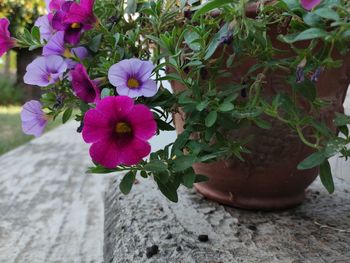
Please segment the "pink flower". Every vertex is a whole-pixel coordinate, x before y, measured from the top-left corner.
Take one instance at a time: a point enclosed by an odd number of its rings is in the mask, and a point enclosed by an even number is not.
[[[78,97],[87,103],[97,103],[100,99],[100,91],[98,87],[97,86],[97,82],[93,80],[90,79],[85,68],[82,64],[79,64],[75,66],[74,70],[71,70],[72,83],[72,87],[77,97]]]
[[[301,4],[303,8],[309,11],[311,10],[318,5],[319,5],[322,0],[301,0]]]
[[[15,45],[15,41],[12,37],[11,39],[10,33],[8,29],[9,25],[9,22],[7,18],[4,18],[0,19],[0,57],[10,49],[14,47]]]
[[[23,132],[28,135],[34,135],[35,137],[39,137],[43,132],[47,124],[46,114],[42,111],[42,106],[39,101],[32,100],[24,104],[21,112],[22,128]]]
[[[74,3],[70,6],[67,17],[65,21],[65,23],[67,23],[73,25],[80,25],[86,30],[92,29],[97,20],[93,12],[93,8],[95,0],[81,0],[80,3]]]
[[[133,165],[138,163],[151,152],[151,146],[147,141],[156,134],[157,126],[152,113],[149,108],[144,105],[134,105],[134,101],[130,98],[126,96],[110,96],[101,100],[97,105],[95,109],[91,109],[87,111],[84,118],[83,139],[88,143],[92,143],[90,150],[90,155],[94,161],[108,168],[114,168],[119,165]]]

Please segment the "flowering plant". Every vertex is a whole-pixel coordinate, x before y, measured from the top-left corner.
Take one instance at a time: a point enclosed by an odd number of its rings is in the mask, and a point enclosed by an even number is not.
[[[181,184],[191,188],[194,183],[206,180],[204,176],[196,174],[191,166],[197,162],[211,162],[226,158],[237,158],[243,161],[250,150],[248,145],[251,135],[233,139],[227,135],[232,130],[242,130],[250,124],[265,129],[272,129],[271,120],[277,120],[296,132],[302,142],[311,148],[313,153],[298,165],[298,169],[308,169],[319,166],[321,179],[328,191],[333,193],[334,187],[328,159],[339,153],[346,158],[350,155],[347,145],[350,141],[348,127],[350,117],[338,113],[332,125],[328,125],[318,117],[319,112],[329,105],[328,101],[317,96],[316,83],[323,72],[339,67],[343,63],[337,54],[347,55],[350,38],[350,2],[343,0],[279,0],[275,1],[213,0],[202,3],[198,1],[126,1],[105,1],[83,0],[78,1],[52,0],[47,2],[48,14],[39,18],[32,29],[14,39],[7,32],[7,19],[0,20],[0,51],[4,52],[15,45],[31,49],[42,48],[44,54],[29,65],[24,80],[27,84],[38,85],[44,92],[41,102],[31,101],[24,105],[22,115],[24,132],[37,136],[41,134],[47,122],[63,113],[63,122],[67,122],[75,108],[80,109],[75,117],[81,124],[78,129],[86,143],[91,144],[90,155],[95,164],[89,171],[95,173],[126,171],[120,185],[121,192],[129,193],[138,171],[142,177],[153,177],[162,193],[172,201],[177,201],[177,189]],[[173,130],[171,116],[179,113],[186,115],[184,129],[175,142],[153,153],[147,140],[163,131]],[[267,97],[264,89],[268,72],[283,71],[285,85],[290,86],[290,92],[277,92]],[[241,67],[245,58],[255,58],[253,62],[242,76],[232,76],[232,69]],[[182,88],[174,94],[163,87],[163,81],[177,82]],[[253,18],[245,13],[251,2],[258,2],[254,7],[257,11]],[[275,41],[287,46],[295,53],[291,54],[275,46]],[[273,26],[278,32],[278,39],[272,39],[267,30]],[[343,136],[335,136],[333,126],[337,127]],[[311,111],[300,106],[300,99]]]

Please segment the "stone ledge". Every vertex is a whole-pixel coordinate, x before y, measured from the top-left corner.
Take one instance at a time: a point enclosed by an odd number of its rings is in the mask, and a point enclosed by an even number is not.
[[[307,197],[304,203],[297,208],[278,212],[254,212],[239,210],[219,205],[202,197],[193,190],[181,189],[179,195],[181,200],[176,204],[170,203],[163,197],[151,180],[142,180],[136,185],[128,196],[122,195],[119,191],[118,185],[120,178],[111,184],[106,196],[105,211],[105,236],[104,259],[105,263],[169,262],[180,262],[185,263],[196,262],[200,263],[209,262],[277,263],[306,263],[350,262],[350,201],[349,184],[340,179],[336,179],[336,192],[331,196],[324,190],[319,181],[315,182],[307,192]],[[146,248],[156,244],[159,249],[158,253],[150,258],[146,258]],[[199,235],[208,235],[208,242],[201,242],[197,239]]]

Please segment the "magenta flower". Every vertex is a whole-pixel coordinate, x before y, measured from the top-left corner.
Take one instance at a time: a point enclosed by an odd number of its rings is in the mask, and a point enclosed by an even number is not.
[[[154,96],[157,92],[157,86],[154,80],[150,79],[154,66],[150,61],[144,61],[134,58],[120,61],[119,63],[115,64],[109,69],[108,76],[110,83],[115,86],[119,95],[125,95],[133,98],[141,96],[150,97]]]
[[[84,119],[83,138],[87,143],[92,143],[90,150],[90,155],[94,161],[108,168],[113,168],[119,165],[133,165],[138,163],[151,152],[151,146],[147,141],[156,134],[157,126],[152,113],[149,108],[144,105],[134,105],[134,101],[130,98],[126,96],[110,96],[101,100],[97,105],[97,107],[86,112]]]
[[[10,35],[10,33],[8,29],[9,25],[9,22],[7,18],[3,18],[1,19],[0,20],[0,57],[10,49],[14,47],[15,45],[15,41]]]
[[[319,5],[322,0],[300,0],[301,2],[302,7],[307,10],[309,11],[311,10],[318,5]]]
[[[72,4],[69,10],[65,23],[69,23],[69,24],[83,27],[83,29],[88,30],[92,29],[97,20],[93,12],[93,8],[95,0],[81,0],[80,3],[76,3],[76,2]]]
[[[50,11],[55,11],[60,9],[62,5],[66,0],[45,0],[47,9]]]
[[[81,0],[79,4],[73,1],[67,1],[62,4],[59,9],[54,15],[52,23],[54,29],[65,32],[64,39],[67,43],[74,45],[79,43],[81,35],[84,30],[90,30],[96,22],[96,18],[94,15],[93,10],[94,0]]]
[[[72,87],[77,97],[78,97],[87,103],[97,103],[100,99],[100,91],[98,87],[97,86],[97,81],[91,80],[89,77],[85,68],[82,64],[79,64],[75,66],[75,68],[71,72],[72,83]]]
[[[64,72],[67,70],[67,65],[65,61],[62,57],[55,55],[50,55],[52,56],[40,57],[36,58],[32,63],[27,66],[27,71],[24,77],[24,83],[31,85],[36,85],[41,87],[45,87],[49,85],[53,84],[63,77]]]
[[[50,39],[53,35],[55,31],[52,26],[51,23],[52,17],[48,15],[44,15],[44,16],[39,17],[36,21],[34,25],[38,27],[40,31],[40,36],[42,44],[45,41],[49,41]]]
[[[31,100],[23,105],[21,113],[22,127],[23,132],[28,135],[34,135],[35,137],[39,137],[43,132],[47,124],[46,114],[42,111],[42,106],[40,102],[39,101]]]

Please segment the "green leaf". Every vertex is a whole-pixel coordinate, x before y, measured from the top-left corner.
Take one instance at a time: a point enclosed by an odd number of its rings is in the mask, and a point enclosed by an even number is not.
[[[234,109],[234,105],[230,102],[226,102],[228,101],[224,102],[219,106],[219,111],[224,112],[230,111]]]
[[[108,88],[103,88],[101,92],[101,99],[105,98],[106,97],[111,96],[111,90]]]
[[[255,124],[259,127],[263,129],[269,129],[271,128],[271,124],[267,121],[259,118],[258,119],[254,119]]]
[[[322,8],[318,8],[312,12],[323,18],[331,20],[335,20],[335,21],[339,20],[339,16],[337,12],[332,9],[328,7],[324,7]]]
[[[344,125],[350,124],[350,116],[345,115],[340,113],[336,113],[336,117],[334,121],[334,124],[337,126],[346,126]]]
[[[184,174],[183,179],[183,185],[187,187],[188,188],[192,188],[194,183],[196,179],[196,175],[193,170],[194,169],[190,169],[192,170]]]
[[[184,155],[176,158],[173,163],[173,170],[176,172],[180,172],[185,170],[191,167],[192,167],[193,163],[196,161],[196,157],[194,156],[188,156]]]
[[[215,111],[211,111],[207,116],[205,119],[205,126],[209,128],[210,127],[214,125],[217,119],[217,112]]]
[[[320,178],[322,183],[327,190],[330,194],[334,192],[335,188],[331,171],[330,165],[327,159],[320,165]]]
[[[279,38],[281,40],[287,43],[293,43],[298,41],[309,40],[317,38],[322,38],[328,35],[329,34],[325,31],[321,29],[317,28],[310,28],[298,34],[293,34],[284,36],[280,35]]]
[[[39,44],[40,42],[40,32],[39,27],[35,26],[34,26],[31,31],[32,38],[38,42]]]
[[[209,106],[209,102],[210,101],[206,100],[201,102],[196,106],[196,108],[198,111],[202,111],[207,108],[208,104]]]
[[[184,132],[177,136],[177,138],[174,143],[172,149],[172,156],[176,150],[182,150],[182,149],[185,145],[189,139],[190,133],[189,131],[184,131]]]
[[[212,10],[220,7],[224,5],[229,4],[233,2],[232,0],[215,0],[208,2],[204,4],[201,8],[196,11],[192,18],[192,20],[196,20],[198,18],[202,15]]]
[[[184,36],[186,44],[193,50],[195,51],[199,51],[201,48],[201,46],[197,41],[200,37],[198,33],[197,32],[187,31]]]
[[[170,181],[166,183],[162,183],[160,180],[155,177],[155,180],[158,186],[160,191],[171,201],[176,203],[178,200],[177,190],[173,184]]]
[[[227,22],[224,26],[222,26],[220,30],[216,33],[211,41],[208,46],[207,51],[206,49],[206,54],[204,59],[206,60],[210,58],[213,55],[220,44],[223,37],[227,36],[229,29]]]
[[[309,156],[300,163],[299,163],[297,167],[299,170],[303,170],[312,168],[318,166],[322,163],[323,163],[326,158],[324,154],[325,153],[318,151],[320,152],[316,152]]]
[[[125,10],[126,13],[129,14],[134,14],[136,12],[137,6],[137,0],[127,0],[127,6]]]
[[[126,195],[127,194],[130,192],[134,182],[136,176],[134,172],[130,171],[124,176],[119,186],[120,189],[122,193]]]
[[[88,47],[92,52],[97,53],[100,47],[101,42],[102,38],[102,34],[103,33],[99,34],[92,38],[90,42],[88,43]]]
[[[67,108],[62,117],[62,122],[65,123],[69,120],[73,112],[73,109],[71,108]]]
[[[168,168],[167,164],[160,160],[154,160],[147,164],[143,166],[146,171],[155,172],[159,172],[166,171]]]

